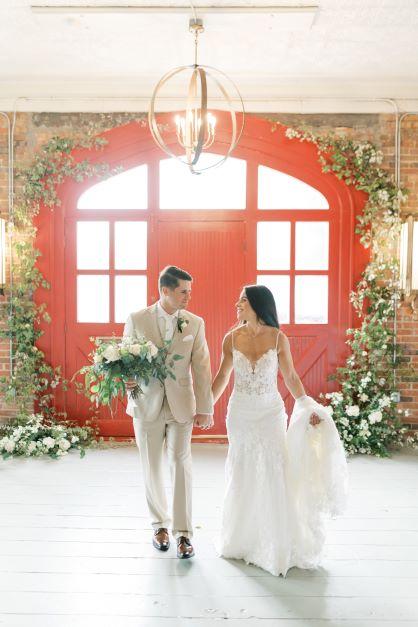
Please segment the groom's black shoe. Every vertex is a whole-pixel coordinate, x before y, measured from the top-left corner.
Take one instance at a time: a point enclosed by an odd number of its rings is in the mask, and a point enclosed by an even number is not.
[[[180,536],[177,540],[177,557],[180,559],[186,559],[190,558],[194,556],[194,550],[192,545],[189,539],[184,536]]]
[[[169,536],[167,528],[157,528],[154,532],[152,543],[155,548],[161,551],[168,551],[170,544],[169,540]]]

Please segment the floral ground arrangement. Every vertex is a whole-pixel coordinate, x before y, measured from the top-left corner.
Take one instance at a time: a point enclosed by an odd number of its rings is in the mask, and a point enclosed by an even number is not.
[[[48,456],[54,459],[67,455],[70,450],[78,450],[81,457],[84,457],[86,448],[91,446],[97,435],[97,430],[88,424],[81,427],[67,421],[58,421],[47,418],[41,414],[34,414],[12,420],[0,427],[0,453],[4,459],[11,457],[35,457]]]

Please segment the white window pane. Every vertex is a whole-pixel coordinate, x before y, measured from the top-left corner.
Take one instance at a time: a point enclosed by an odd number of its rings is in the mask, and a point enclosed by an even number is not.
[[[109,322],[109,277],[102,275],[79,275],[77,278],[77,322]]]
[[[87,222],[77,222],[77,269],[109,269],[109,223],[97,221]]]
[[[115,269],[146,269],[147,265],[147,223],[139,221],[115,222]]]
[[[290,320],[290,277],[286,275],[257,275],[257,285],[263,285],[269,288],[273,294],[275,301],[280,325],[281,324],[288,324]]]
[[[290,222],[259,222],[257,225],[257,268],[264,270],[286,270],[290,268],[290,261],[291,227]]]
[[[328,276],[311,276],[301,275],[295,277],[295,324],[326,324],[328,321]]]
[[[77,207],[79,209],[146,209],[148,205],[147,180],[147,165],[141,165],[111,177],[92,186],[88,189],[79,197]]]
[[[258,205],[259,209],[329,209],[328,200],[318,190],[298,179],[288,175],[280,171],[263,166],[259,166],[258,171]]]
[[[173,158],[160,160],[160,209],[246,209],[246,161],[229,157],[220,167],[208,170],[199,175],[192,174],[186,165]],[[219,160],[219,155],[203,154],[199,160],[203,167],[214,159]]]
[[[115,322],[120,323],[125,322],[130,313],[147,307],[147,276],[115,276]]]
[[[329,222],[296,222],[296,235],[295,268],[299,270],[328,270],[329,241]]]

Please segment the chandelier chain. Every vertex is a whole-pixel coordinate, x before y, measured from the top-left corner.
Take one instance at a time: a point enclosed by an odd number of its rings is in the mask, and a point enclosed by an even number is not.
[[[195,53],[194,64],[196,68],[198,64],[197,60],[198,58],[198,38],[199,32],[196,28],[195,33],[195,39],[194,43],[195,47]]]

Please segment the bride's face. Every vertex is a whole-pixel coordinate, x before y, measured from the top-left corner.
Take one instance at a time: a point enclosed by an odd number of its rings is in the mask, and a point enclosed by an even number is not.
[[[241,322],[247,320],[251,320],[256,317],[256,315],[250,304],[246,295],[245,290],[243,290],[240,295],[240,296],[237,302],[236,301],[237,319]]]

